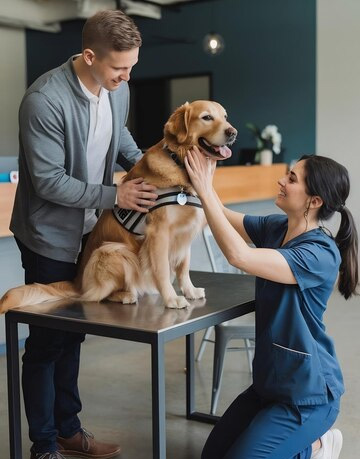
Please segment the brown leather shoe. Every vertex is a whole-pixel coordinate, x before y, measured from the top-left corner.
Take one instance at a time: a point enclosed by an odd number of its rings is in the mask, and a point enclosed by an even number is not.
[[[63,456],[67,456],[83,458],[102,459],[112,458],[120,454],[121,448],[119,445],[102,443],[95,440],[93,434],[92,434],[83,428],[79,432],[72,437],[67,439],[61,437],[57,437],[58,450]]]

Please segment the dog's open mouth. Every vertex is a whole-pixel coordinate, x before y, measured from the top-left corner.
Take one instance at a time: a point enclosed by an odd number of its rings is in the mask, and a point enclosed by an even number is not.
[[[229,147],[225,144],[226,145],[217,146],[209,143],[205,138],[201,137],[197,140],[199,145],[208,155],[213,157],[217,159],[224,160],[229,158],[232,154],[232,153]]]

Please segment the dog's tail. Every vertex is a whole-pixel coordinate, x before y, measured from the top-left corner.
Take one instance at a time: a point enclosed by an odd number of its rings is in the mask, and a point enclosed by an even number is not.
[[[68,281],[62,281],[45,285],[36,283],[13,288],[7,291],[0,300],[0,313],[6,313],[8,310],[23,306],[42,303],[48,301],[54,301],[59,299],[75,297],[73,298],[79,297],[79,293],[76,290],[73,283]]]
[[[114,292],[119,291],[135,291],[141,294],[141,271],[137,255],[132,251],[123,243],[105,242],[93,252],[84,270],[82,281],[82,294],[79,300],[92,301],[100,301],[106,298]]]
[[[36,283],[13,288],[6,292],[0,300],[0,314],[5,313],[9,310],[19,307],[67,298],[75,298],[79,300],[90,301],[100,301],[106,298],[112,293],[116,291],[135,291],[138,293],[142,293],[141,282],[141,272],[139,262],[136,254],[127,248],[126,244],[118,243],[111,243],[107,242],[94,251],[86,265],[83,275],[81,293],[77,291],[73,282],[65,281],[57,282],[49,284],[40,284]]]

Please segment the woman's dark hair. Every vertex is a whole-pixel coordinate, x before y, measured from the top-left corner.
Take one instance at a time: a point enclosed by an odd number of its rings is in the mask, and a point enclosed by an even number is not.
[[[347,299],[356,293],[356,289],[358,282],[358,235],[353,217],[351,213],[345,204],[350,190],[350,182],[348,172],[346,168],[332,159],[326,157],[315,155],[304,155],[299,160],[305,160],[305,182],[307,189],[307,193],[311,196],[318,196],[322,199],[323,203],[319,210],[318,216],[319,220],[328,220],[337,210],[341,215],[341,219],[340,226],[335,241],[339,249],[342,260],[340,264],[338,286],[340,293]]]

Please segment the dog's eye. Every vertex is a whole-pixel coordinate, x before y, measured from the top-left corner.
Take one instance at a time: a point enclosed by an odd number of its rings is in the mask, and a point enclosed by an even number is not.
[[[228,119],[228,115],[226,113],[224,116],[226,120]]]
[[[214,119],[211,115],[206,115],[202,117],[203,120],[210,121]]]

